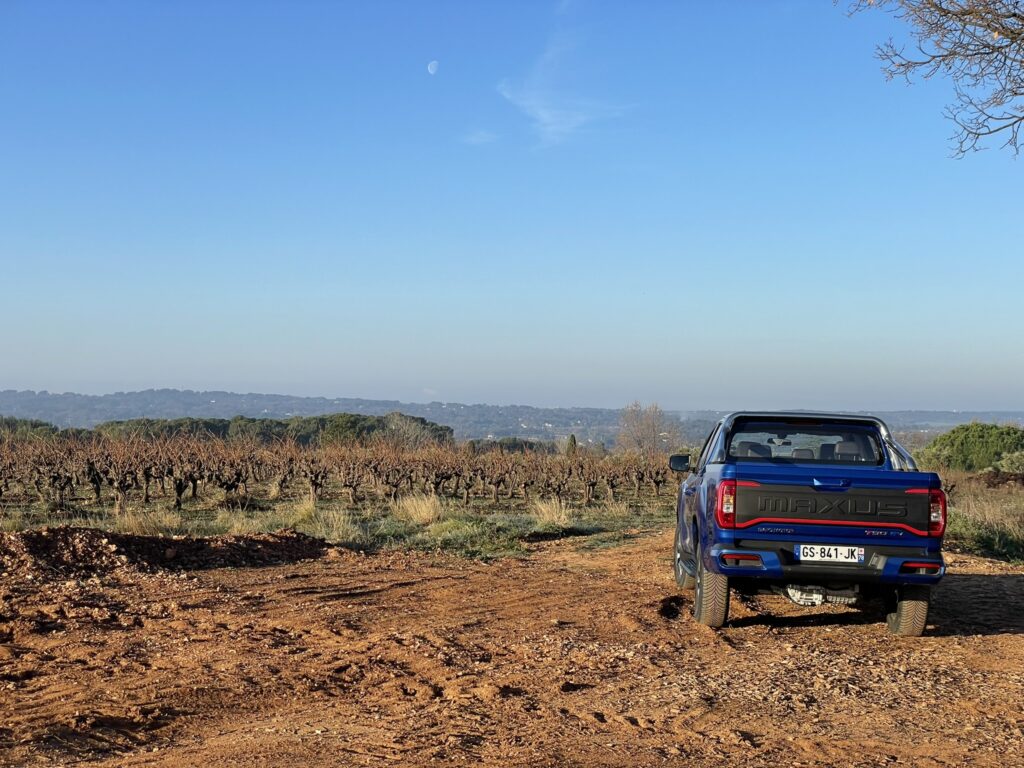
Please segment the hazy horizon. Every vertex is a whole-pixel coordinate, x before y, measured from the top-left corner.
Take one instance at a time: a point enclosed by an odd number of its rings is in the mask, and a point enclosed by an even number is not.
[[[1023,201],[1013,154],[996,148],[951,160],[950,81],[886,82],[873,48],[890,37],[906,41],[906,28],[887,13],[788,3],[616,6],[586,2],[303,4],[138,4],[122,0],[102,4],[9,2],[0,7],[0,97],[7,109],[0,127],[0,249],[10,330],[0,338],[0,389],[106,393],[158,387],[394,400],[619,408],[635,399],[671,409],[1024,410],[1024,321],[1011,296],[1024,274],[1017,228]]]
[[[318,398],[328,400],[342,400],[351,399],[381,401],[395,401],[413,404],[427,404],[432,402],[509,407],[523,406],[537,408],[590,408],[618,410],[639,398],[615,403],[501,401],[481,399],[449,400],[422,397],[416,398],[379,396],[356,394],[337,394],[281,392],[250,390],[236,390],[202,387],[175,387],[155,386],[138,389],[91,392],[40,388],[6,389],[16,391],[30,391],[39,394],[46,392],[52,395],[82,395],[92,397],[110,396],[160,390],[189,391],[197,393],[216,392],[234,395],[253,395],[278,397]],[[1024,413],[1024,407],[925,407],[917,405],[902,407],[811,406],[794,402],[784,402],[780,405],[752,404],[733,404],[722,407],[694,405],[678,406],[665,402],[656,403],[666,411],[679,412],[728,412],[744,410],[777,410],[781,411],[812,410],[847,412],[933,411],[950,413],[973,412],[991,412]],[[646,405],[657,401],[641,401]]]

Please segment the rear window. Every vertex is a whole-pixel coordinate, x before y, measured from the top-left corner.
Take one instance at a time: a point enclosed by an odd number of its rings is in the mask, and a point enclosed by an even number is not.
[[[875,428],[867,425],[845,424],[801,424],[767,421],[738,422],[732,429],[727,448],[728,458],[747,461],[813,463],[836,465],[881,465],[884,460]]]

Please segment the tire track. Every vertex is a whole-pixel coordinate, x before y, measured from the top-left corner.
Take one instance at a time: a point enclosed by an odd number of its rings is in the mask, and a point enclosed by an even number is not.
[[[958,554],[937,597],[927,637],[907,640],[889,637],[877,616],[838,607],[803,609],[775,596],[733,601],[731,623],[721,631],[708,630],[690,620],[690,596],[674,588],[668,533],[614,549],[584,553],[571,542],[539,543],[529,559],[483,564],[436,555],[393,553],[369,557],[343,553],[317,560],[269,567],[204,570],[186,575],[119,573],[108,579],[7,585],[0,611],[0,764],[26,765],[75,760],[102,765],[436,765],[693,765],[875,765],[900,761],[923,766],[1002,765],[1024,762],[1024,624],[1024,570]]]

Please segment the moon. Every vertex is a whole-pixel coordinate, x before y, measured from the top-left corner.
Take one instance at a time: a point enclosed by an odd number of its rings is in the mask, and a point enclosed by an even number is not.
[[[439,66],[439,62],[436,60],[431,60],[427,66],[427,70],[430,75],[434,75],[437,73]]]

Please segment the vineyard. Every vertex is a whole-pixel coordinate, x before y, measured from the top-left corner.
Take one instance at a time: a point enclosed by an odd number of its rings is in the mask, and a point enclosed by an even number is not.
[[[478,553],[484,540],[499,538],[499,548],[507,549],[511,540],[547,532],[597,533],[666,518],[674,496],[664,490],[670,478],[665,456],[593,455],[582,450],[561,454],[476,449],[473,445],[430,443],[411,448],[380,440],[364,444],[305,446],[293,441],[264,442],[181,435],[153,438],[92,435],[88,437],[6,438],[0,442],[0,525],[9,530],[64,523],[83,524],[135,533],[197,534],[242,533],[291,527],[331,540],[373,547],[388,543],[432,546],[440,532],[455,540],[451,547]]]

